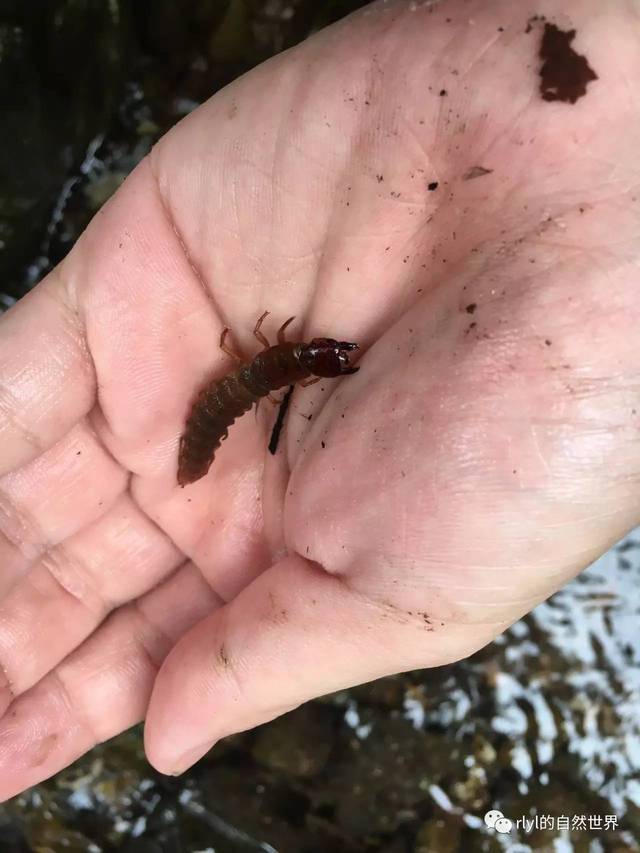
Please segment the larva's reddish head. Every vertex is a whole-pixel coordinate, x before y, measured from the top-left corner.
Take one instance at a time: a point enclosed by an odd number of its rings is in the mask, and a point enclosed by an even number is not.
[[[300,361],[313,375],[321,377],[335,377],[341,375],[352,374],[358,371],[358,367],[351,366],[349,360],[349,352],[359,349],[358,345],[350,342],[341,342],[328,338],[314,338],[310,343],[302,346],[299,355]]]

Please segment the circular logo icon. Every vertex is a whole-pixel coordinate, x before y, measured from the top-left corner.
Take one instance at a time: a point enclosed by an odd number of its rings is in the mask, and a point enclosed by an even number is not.
[[[496,830],[498,833],[505,834],[511,831],[513,824],[511,820],[505,817],[501,811],[496,809],[491,809],[484,816],[484,821],[487,826]]]
[[[505,817],[501,817],[496,820],[494,827],[497,832],[502,834],[506,834],[510,832],[513,825],[511,820]]]

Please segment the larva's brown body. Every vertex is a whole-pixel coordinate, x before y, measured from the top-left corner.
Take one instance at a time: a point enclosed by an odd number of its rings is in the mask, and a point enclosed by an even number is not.
[[[278,345],[270,346],[256,356],[251,362],[244,364],[220,380],[213,381],[204,387],[195,400],[180,440],[177,479],[179,485],[184,486],[201,478],[206,474],[221,443],[228,435],[228,430],[235,420],[250,409],[257,401],[276,389],[315,377],[332,377],[356,372],[359,368],[350,366],[348,352],[357,348],[356,344],[318,337],[307,344],[286,342],[283,333],[288,321],[278,333]],[[256,325],[254,333],[263,343],[268,343],[259,331],[264,315]],[[225,330],[221,338],[221,346],[228,352],[224,345]]]

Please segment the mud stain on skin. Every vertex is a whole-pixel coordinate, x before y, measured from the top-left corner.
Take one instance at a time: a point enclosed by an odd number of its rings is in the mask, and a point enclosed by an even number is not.
[[[4,694],[7,699],[7,706],[15,698],[15,694],[13,690],[11,682],[6,672],[0,663],[0,697]],[[1,698],[0,699],[0,705],[1,703]]]
[[[275,595],[270,591],[268,595],[271,608],[270,619],[271,622],[276,625],[282,625],[288,621],[288,613],[286,609],[281,607],[277,601]]]
[[[532,31],[534,25],[545,20],[545,15],[534,15],[528,19],[525,31],[526,35]]]
[[[0,717],[2,717],[11,707],[16,697],[11,682],[0,664]],[[14,717],[17,713],[17,712],[14,707],[11,712]]]
[[[492,173],[494,171],[479,165],[477,165],[470,168],[463,174],[462,179],[465,181],[472,180]]]
[[[576,34],[576,30],[563,31],[553,24],[546,22],[539,53],[542,64],[540,71],[540,91],[543,101],[560,101],[573,104],[586,94],[588,83],[598,78],[585,57],[577,53],[570,45]]]
[[[45,763],[58,741],[58,734],[53,733],[42,738],[36,750],[32,763],[32,767],[38,767]]]
[[[418,612],[418,614],[422,619],[425,625],[426,630],[433,631],[434,629],[431,618],[429,617],[428,613],[423,611],[424,612]]]

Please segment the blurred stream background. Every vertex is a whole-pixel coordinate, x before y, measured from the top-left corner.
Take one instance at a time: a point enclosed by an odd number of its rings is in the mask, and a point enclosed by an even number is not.
[[[168,779],[155,773],[144,760],[139,729],[133,730],[103,745],[51,780],[0,806],[0,853],[101,853],[176,853],[261,851],[283,853],[452,853],[456,851],[546,851],[592,853],[640,850],[640,533],[628,537],[583,574],[478,654],[456,665],[389,678],[316,701],[268,725],[222,742],[186,776]],[[65,255],[87,223],[164,132],[218,89],[258,63],[366,3],[355,0],[53,0],[38,3],[0,0],[0,306],[7,309]],[[500,835],[484,826],[483,814],[494,808],[513,820],[538,816],[539,828]]]

